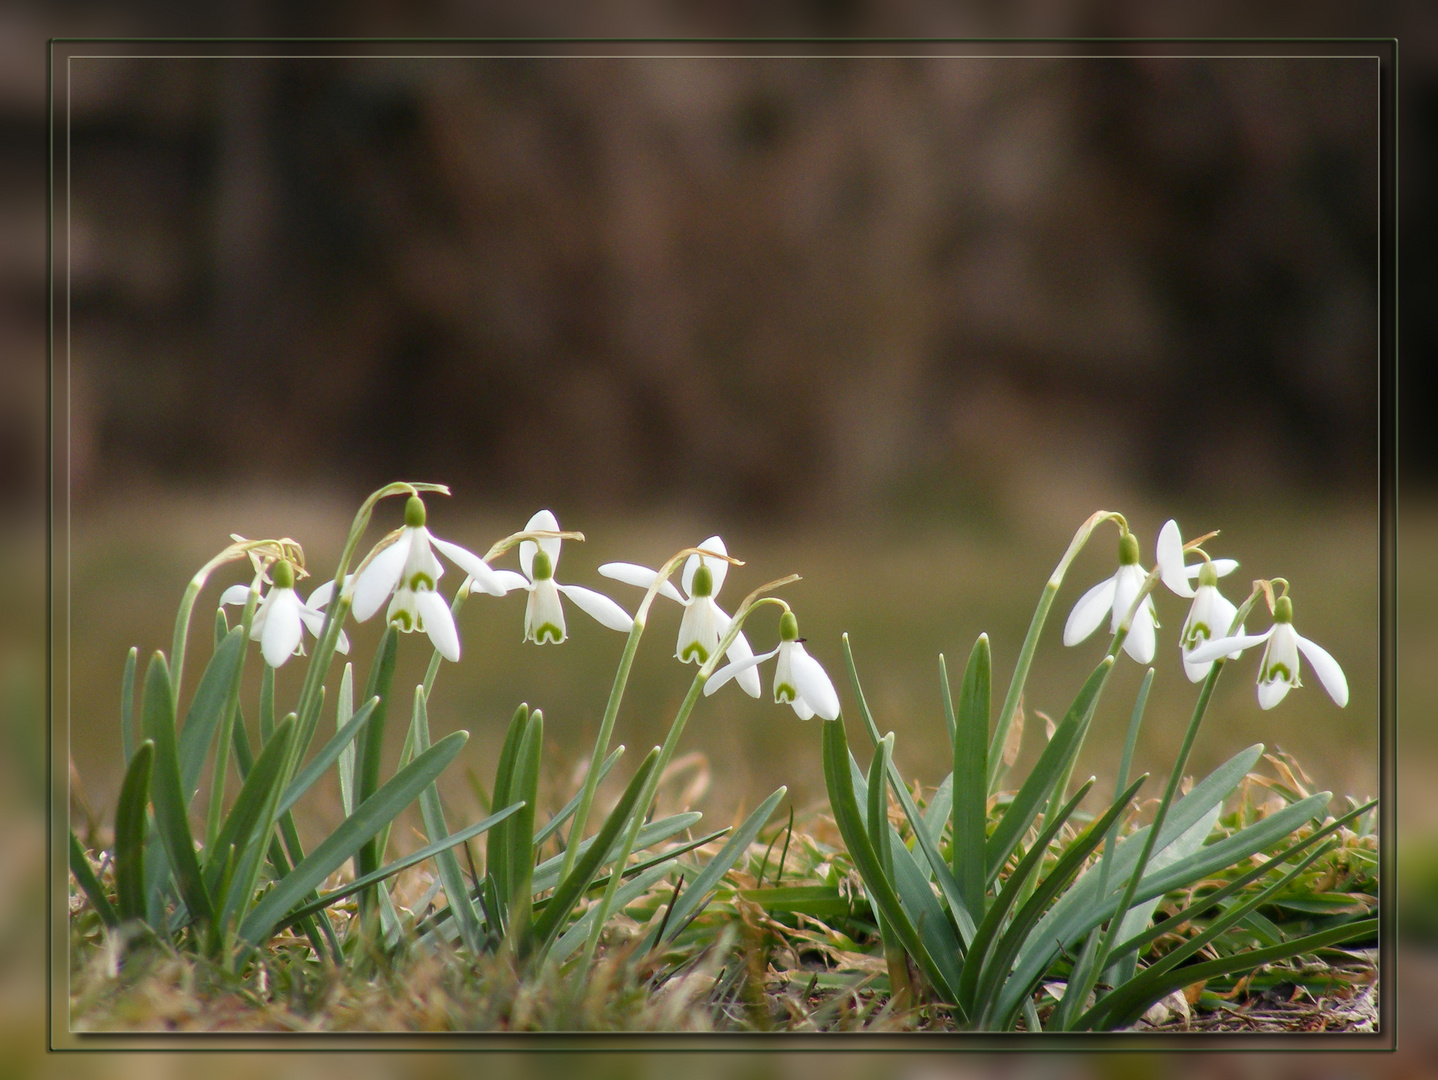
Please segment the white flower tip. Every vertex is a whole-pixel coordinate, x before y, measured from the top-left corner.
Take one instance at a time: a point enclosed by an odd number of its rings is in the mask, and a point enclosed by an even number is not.
[[[1160,571],[1161,579],[1170,590],[1179,595],[1189,598],[1194,597],[1194,590],[1188,580],[1188,576],[1184,563],[1184,555],[1181,537],[1176,521],[1169,519],[1161,529],[1156,542],[1156,557]]]

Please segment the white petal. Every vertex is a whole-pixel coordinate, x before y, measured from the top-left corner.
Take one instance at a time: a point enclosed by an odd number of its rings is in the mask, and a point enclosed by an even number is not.
[[[1236,570],[1239,565],[1237,560],[1226,558],[1210,560],[1217,576],[1221,577],[1229,574]]]
[[[413,589],[424,587],[432,587],[444,573],[444,569],[432,549],[433,536],[424,525],[412,529],[413,535],[410,547],[410,553],[402,575],[404,584]],[[419,576],[428,579],[428,583],[415,580]]]
[[[460,655],[460,643],[457,631],[449,606],[439,593],[426,589],[421,589],[415,593],[416,605],[419,611],[423,627],[437,651],[450,662],[458,662]]]
[[[817,660],[809,656],[800,642],[794,642],[790,652],[791,673],[800,698],[818,715],[827,720],[833,720],[839,715],[840,703],[831,681]]]
[[[523,590],[530,588],[530,581],[521,574],[507,569],[496,569],[492,571],[496,582],[507,592],[518,589]]]
[[[740,661],[735,661],[714,671],[705,684],[704,691],[706,696],[712,695],[718,689],[741,673],[754,668],[758,665],[777,655],[780,649],[776,648],[767,653],[754,655]]]
[[[1188,653],[1188,659],[1194,663],[1211,662],[1221,657],[1239,653],[1258,644],[1268,641],[1274,630],[1273,626],[1267,631],[1257,635],[1238,635],[1218,638],[1204,643]]]
[[[1128,635],[1125,639],[1123,649],[1139,664],[1146,665],[1152,662],[1156,649],[1156,618],[1151,595],[1146,596],[1134,618]]]
[[[815,710],[811,708],[803,696],[797,696],[789,703],[801,720],[807,720],[811,718],[815,715]]]
[[[1156,544],[1156,557],[1160,570],[1162,580],[1169,589],[1181,596],[1191,597],[1195,594],[1192,586],[1188,583],[1181,537],[1176,521],[1169,519],[1161,529]]]
[[[300,602],[292,589],[274,589],[271,593],[271,602],[261,641],[261,650],[265,660],[271,667],[278,668],[293,654],[300,643],[302,632],[302,625],[299,612]]]
[[[646,590],[651,587],[657,575],[657,571],[635,564],[617,562],[602,564],[597,570],[602,575]],[[659,586],[658,593],[677,602],[683,603],[683,597],[675,586],[667,579]]]
[[[302,622],[312,635],[318,638],[323,628],[324,614],[306,605],[302,605],[299,609],[299,615]]]
[[[704,563],[710,569],[712,577],[711,597],[718,594],[727,573],[728,561],[710,556],[703,556]],[[692,555],[686,560],[682,574],[682,584],[686,595],[692,596],[692,579],[702,557],[697,555]],[[727,550],[721,538],[715,535],[694,546],[702,549],[727,555]]]
[[[350,645],[349,640],[345,632],[341,630],[338,635],[335,647],[337,652],[347,655],[350,650]]]
[[[1136,564],[1120,566],[1114,577],[1115,589],[1111,620],[1111,632],[1116,632],[1122,619],[1128,612],[1147,577],[1141,567]]]
[[[557,585],[558,589],[584,611],[603,625],[617,631],[628,632],[634,625],[633,617],[609,597],[595,591],[575,585]]]
[[[454,564],[471,576],[475,580],[471,591],[479,591],[498,596],[504,595],[506,590],[496,577],[496,572],[477,555],[458,545],[430,535],[430,542]]]
[[[535,552],[542,549],[549,555],[551,562],[551,569],[557,567],[561,545],[561,540],[554,538],[538,542],[525,540],[520,543],[520,559],[522,568],[526,576],[533,578],[533,560]],[[557,519],[551,511],[545,509],[534,514],[525,526],[525,531],[559,531]]]
[[[251,587],[246,584],[237,584],[229,587],[222,592],[220,599],[220,605],[241,605],[246,604]]]
[[[1210,672],[1214,661],[1194,664],[1190,658],[1190,653],[1184,652],[1182,658],[1185,673],[1190,682],[1197,683],[1206,678]]]
[[[1093,633],[1112,609],[1116,585],[1115,578],[1109,578],[1087,591],[1074,606],[1066,623],[1063,640],[1066,646],[1077,645]]]
[[[717,648],[719,633],[715,618],[715,606],[710,598],[696,598],[686,604],[677,639],[675,657],[683,662],[705,663]]]
[[[1311,664],[1320,681],[1337,705],[1344,707],[1348,703],[1349,693],[1346,678],[1337,661],[1325,650],[1314,642],[1294,633],[1298,647]]]
[[[737,673],[736,678],[741,688],[751,697],[758,698],[762,690],[757,668],[748,668]],[[753,656],[752,648],[741,630],[725,654],[731,662],[740,662]],[[716,627],[721,638],[727,633],[731,623],[731,618],[716,605],[712,605]]]
[[[1287,680],[1279,678],[1267,681],[1259,681],[1257,687],[1257,695],[1259,703],[1262,709],[1267,710],[1272,708],[1284,699],[1289,691],[1291,685]]]
[[[547,642],[561,643],[567,638],[567,630],[559,594],[554,581],[550,578],[533,584],[529,591],[525,619],[525,638],[540,644]],[[544,630],[544,641],[538,636]]]
[[[396,541],[373,558],[360,574],[355,582],[351,609],[358,622],[366,621],[375,614],[398,586],[408,558],[413,537],[412,530],[406,529]]]
[[[312,609],[319,610],[323,609],[333,597],[334,589],[334,581],[332,579],[317,587],[309,596],[306,601],[306,606]],[[351,580],[353,575],[347,575],[346,581]]]

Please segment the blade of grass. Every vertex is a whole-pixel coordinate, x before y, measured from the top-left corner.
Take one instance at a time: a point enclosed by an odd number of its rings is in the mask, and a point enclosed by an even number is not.
[[[144,844],[148,826],[147,809],[154,748],[153,742],[147,739],[135,750],[121,785],[115,820],[115,873],[116,899],[120,917],[125,920],[143,920],[145,915]]]
[[[69,833],[69,867],[77,882],[88,898],[105,926],[112,928],[119,926],[120,918],[89,863],[84,849],[72,829]]]
[[[985,870],[987,806],[987,775],[986,756],[990,711],[991,658],[987,634],[980,634],[971,652],[961,686],[956,721],[953,759],[952,804],[953,871],[966,907],[976,918],[983,913],[987,880]],[[946,700],[948,696],[947,676],[941,661],[941,676]]]
[[[123,751],[127,764],[133,755],[135,744],[133,725],[134,691],[138,651],[137,647],[131,647],[127,654],[122,677],[121,702],[121,731]]]

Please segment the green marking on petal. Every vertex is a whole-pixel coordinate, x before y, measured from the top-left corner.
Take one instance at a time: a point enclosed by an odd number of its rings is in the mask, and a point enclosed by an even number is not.
[[[701,643],[695,641],[685,647],[680,656],[681,661],[686,663],[697,657],[697,662],[702,664],[708,660],[708,652]]]
[[[775,701],[778,703],[792,703],[797,695],[796,689],[792,686],[786,683],[781,683],[775,685]]]
[[[402,631],[408,633],[414,630],[410,613],[404,609],[400,609],[394,615],[389,622]]]
[[[426,574],[422,572],[416,572],[410,580],[408,588],[412,591],[417,592],[423,589],[434,590],[436,582]]]
[[[561,643],[563,639],[563,631],[553,623],[544,623],[535,630],[535,639],[537,643]]]
[[[1264,680],[1270,682],[1279,679],[1288,683],[1293,683],[1293,677],[1286,665],[1280,662],[1277,662],[1270,665],[1264,676]]]

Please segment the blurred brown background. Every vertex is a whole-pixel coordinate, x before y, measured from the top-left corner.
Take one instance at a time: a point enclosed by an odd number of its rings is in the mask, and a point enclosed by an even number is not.
[[[1253,703],[1251,660],[1225,686],[1197,770],[1258,739],[1293,751],[1323,786],[1362,796],[1377,785],[1377,82],[1372,60],[1158,59],[544,59],[82,60],[72,69],[71,734],[86,797],[106,817],[113,800],[118,672],[127,646],[164,647],[183,581],[232,531],[297,535],[323,580],[358,497],[392,477],[449,481],[456,498],[430,510],[436,533],[480,549],[546,504],[591,541],[566,547],[563,579],[599,586],[592,567],[613,558],[652,562],[717,530],[749,564],[724,598],[793,569],[806,575],[792,596],[816,652],[842,685],[837,635],[849,630],[882,726],[898,731],[900,764],[928,783],[941,745],[933,653],[960,664],[976,632],[989,630],[1004,684],[1038,589],[1078,521],[1100,505],[1128,512],[1147,550],[1163,518],[1225,532],[1215,551],[1244,558],[1240,577],[1285,573],[1295,581],[1300,627],[1345,662],[1355,701],[1340,714],[1313,683],[1270,714]],[[436,723],[475,730],[467,764],[487,778],[499,723],[521,696],[546,707],[555,754],[549,782],[560,789],[591,738],[621,642],[574,611],[563,650],[520,649],[516,602],[461,618],[467,660],[442,675]],[[723,820],[785,781],[801,806],[817,798],[817,733],[766,703],[717,695],[686,736],[717,778],[701,806]],[[46,297],[35,211],[45,160],[28,152],[3,156],[7,356],[42,350]],[[659,740],[689,679],[668,659],[676,615],[655,617],[616,737],[635,748]],[[11,360],[21,391],[0,401],[6,501],[19,510],[43,490],[43,430],[32,408],[44,371]],[[16,150],[43,145],[32,14],[18,11],[0,69],[0,136]],[[1037,708],[1057,714],[1096,650],[1062,650],[1055,638],[1073,598],[1112,567],[1104,537],[1073,571],[1040,656]],[[894,33],[861,3],[766,11],[769,33]],[[1192,698],[1174,664],[1156,687],[1145,767],[1169,761]],[[1002,32],[999,18],[918,5],[899,16],[913,34]],[[1435,97],[1419,48],[1404,52],[1406,123],[1431,127]],[[1046,33],[1153,33],[1137,14],[1096,5]],[[729,12],[672,10],[657,20],[671,33],[733,33]],[[135,25],[110,10],[77,8],[68,32],[123,34]],[[1438,515],[1415,499],[1404,519],[1419,547],[1438,536]],[[1435,338],[1432,319],[1411,303],[1410,352]],[[1431,478],[1434,458],[1415,442],[1405,480]],[[297,11],[285,33],[330,32],[322,15]],[[1113,754],[1097,729],[1084,767],[1102,774]],[[1432,232],[1431,208],[1405,205],[1405,229]],[[387,14],[359,14],[363,34],[398,32]],[[260,16],[202,29],[229,34],[270,27]],[[1438,702],[1431,679],[1411,690],[1416,711]],[[1109,722],[1121,725],[1131,687],[1114,691]],[[1173,598],[1160,612],[1172,634],[1183,612]],[[1414,139],[1404,168],[1433,165]],[[1432,737],[1416,731],[1404,748],[1432,752]],[[35,634],[6,628],[23,656]],[[1412,580],[1416,607],[1438,587]],[[1433,278],[1415,261],[1404,288]],[[6,543],[33,560],[33,537]],[[373,643],[356,634],[361,673]],[[1424,620],[1405,639],[1436,640]],[[489,11],[490,33],[517,32]]]

